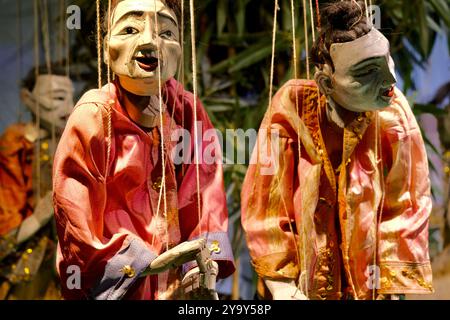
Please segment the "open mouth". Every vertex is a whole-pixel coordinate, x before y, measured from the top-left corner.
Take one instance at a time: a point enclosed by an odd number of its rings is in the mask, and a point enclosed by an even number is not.
[[[155,57],[149,55],[141,56],[143,55],[136,57],[135,59],[137,63],[140,68],[147,72],[152,72],[156,70],[158,66],[159,62],[159,60]]]
[[[382,96],[388,98],[392,98],[394,95],[394,86],[391,86],[389,89],[385,90],[382,94]]]

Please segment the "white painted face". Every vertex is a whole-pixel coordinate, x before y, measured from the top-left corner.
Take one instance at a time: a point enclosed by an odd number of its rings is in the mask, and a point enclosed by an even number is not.
[[[372,29],[369,33],[351,42],[339,43],[331,44],[330,53],[335,69],[332,73],[330,67],[323,69],[327,71],[332,84],[333,91],[330,95],[333,100],[345,109],[355,112],[361,112],[378,110],[387,107],[392,101],[394,93],[394,86],[396,82],[394,67],[394,63],[390,55],[390,48],[388,40],[377,29]]]
[[[40,119],[43,126],[50,130],[53,124],[57,132],[61,132],[64,128],[67,120],[74,106],[73,95],[73,90],[74,92],[72,81],[67,76],[53,75],[39,75],[36,80],[34,88],[32,92],[24,88],[21,91],[22,102],[28,107],[33,114],[37,115],[36,104],[38,101]]]
[[[181,53],[181,46],[179,42],[179,31],[177,18],[174,12],[161,1],[156,0],[125,0],[118,3],[112,14],[111,21],[111,29],[109,37],[109,51],[105,56],[113,71],[118,77],[121,84],[127,91],[140,96],[149,96],[158,94],[159,81],[158,76],[158,65],[161,70],[161,79],[162,85],[176,74]]]

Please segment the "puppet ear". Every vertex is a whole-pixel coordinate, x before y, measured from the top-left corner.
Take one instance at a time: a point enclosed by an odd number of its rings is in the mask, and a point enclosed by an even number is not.
[[[322,93],[323,94],[327,96],[331,95],[334,91],[333,83],[331,78],[332,72],[331,68],[328,64],[324,64],[323,68],[321,70],[317,70],[314,76],[316,82],[319,88]]]
[[[109,35],[106,35],[103,42],[103,60],[106,65],[109,65],[109,52],[108,47]]]
[[[107,40],[103,42],[103,61],[107,66],[109,63],[109,58],[108,45],[106,43]]]
[[[20,94],[21,100],[26,107],[34,114],[36,114],[36,101],[33,95],[28,89],[24,88],[22,88],[20,92]]]

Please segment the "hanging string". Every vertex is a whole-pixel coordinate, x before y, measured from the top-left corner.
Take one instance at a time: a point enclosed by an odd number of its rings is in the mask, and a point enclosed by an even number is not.
[[[185,35],[184,34],[184,29],[185,17],[184,19],[185,12],[184,1],[181,1],[181,47],[182,51],[181,58],[181,74],[180,76],[182,81],[181,82],[184,89],[185,79],[185,73],[184,48]],[[182,97],[182,123],[181,125],[183,129],[185,125],[185,105],[184,94]],[[182,165],[182,177],[184,177],[185,173],[185,167],[186,166]]]
[[[63,66],[64,50],[64,37],[65,19],[65,15],[64,0],[59,0],[59,16],[60,14],[59,23],[59,34],[57,44],[58,42],[57,50],[56,59],[61,67]]]
[[[294,4],[294,0],[291,0],[291,9],[292,31],[293,43],[294,69],[294,73],[295,79],[298,79],[297,60],[296,35],[295,8]],[[290,230],[294,237],[294,244],[298,263],[301,265],[306,266],[306,247],[302,245],[303,253],[303,263],[302,261],[299,248],[300,247],[295,240],[295,234],[290,220],[286,208],[286,212],[289,223]],[[302,284],[302,277],[308,273],[301,267],[300,274],[300,278],[298,282],[297,289],[293,296],[300,290],[302,294],[308,295],[308,281],[306,278],[306,287],[304,292],[301,286]],[[297,134],[298,156],[298,163],[300,163],[301,155],[301,136],[300,121],[298,121],[297,126]],[[300,117],[299,110],[299,105],[298,96],[296,93],[295,98],[296,114]],[[303,228],[302,229],[304,237],[305,233],[303,217],[301,220]],[[300,180],[301,182],[300,176],[302,172],[298,171],[299,179],[299,188],[301,191]],[[299,214],[302,215],[302,212]],[[305,243],[305,241],[302,242]]]
[[[169,132],[172,132],[173,126],[176,124],[175,119],[175,113],[178,101],[179,90],[184,91],[184,1],[181,1],[181,15],[180,20],[181,20],[179,29],[180,31],[180,38],[181,56],[178,69],[177,76],[177,83],[175,93],[175,98],[172,107],[171,119],[170,121]],[[185,104],[184,93],[181,96],[181,125],[184,129],[184,102]],[[183,178],[185,171],[184,165],[181,165],[181,174]],[[170,156],[169,154],[166,155],[167,161],[170,161]],[[168,94],[166,99],[168,101]]]
[[[66,60],[66,76],[69,77],[70,75],[70,38],[69,29],[66,27],[64,27],[65,31],[65,38]],[[64,0],[64,7],[68,6],[67,5],[67,0]],[[63,13],[63,16],[65,16],[65,13]]]
[[[293,54],[294,72],[294,78],[297,79],[298,79],[299,75],[298,74],[298,65],[297,56],[296,37],[296,30],[295,15],[295,11],[294,0],[291,0],[291,11],[292,31]]]
[[[97,38],[97,52],[98,74],[98,89],[100,90],[102,87],[102,54],[101,50],[102,46],[101,24],[100,7],[100,0],[96,0],[96,16]],[[105,177],[109,175],[110,164],[110,160],[112,144],[112,105],[115,101],[111,99],[107,103],[106,107],[107,109],[107,134],[106,141],[107,145],[106,152]],[[108,37],[110,37],[111,29],[110,31],[111,21],[111,0],[108,0],[108,6],[107,17],[108,21],[107,32]],[[108,74],[108,89],[109,97],[111,98],[110,70],[109,59],[108,60],[107,68]],[[107,40],[107,51],[109,54],[109,40]]]
[[[18,44],[18,67],[19,83],[21,79],[23,71],[23,52],[22,48],[23,44],[22,33],[22,11],[21,0],[16,1],[17,7],[17,25],[18,41],[17,46]],[[18,123],[22,123],[23,113],[23,108],[20,102],[19,101],[17,112],[17,117]]]
[[[108,23],[108,27],[107,25],[108,30],[106,31],[108,31],[107,36],[108,34],[109,39],[106,43],[106,51],[108,55],[109,53],[109,41],[111,37],[111,33],[110,35],[111,29],[111,0],[108,0],[108,7],[107,11]],[[108,58],[107,60],[107,79],[108,87],[110,87],[111,79],[111,71],[110,62]]]
[[[179,89],[183,90],[184,86],[184,1],[181,1],[181,15],[180,20],[181,20],[179,29],[180,33],[180,38],[181,56],[178,67],[177,75],[177,84],[175,93],[175,97],[173,105],[171,117],[170,128],[169,133],[172,129],[175,122],[174,118],[177,100]],[[184,95],[182,95],[182,126],[184,129]],[[181,83],[181,89],[178,83]]]
[[[367,20],[369,20],[368,5],[367,0],[364,0],[366,11],[365,9],[365,13]],[[356,4],[356,1],[355,2]]]
[[[161,65],[162,64],[158,63],[157,74],[158,72],[158,97],[159,107],[161,143],[161,149],[162,171],[162,183],[160,191],[160,200],[161,198],[161,190],[163,195],[163,215],[165,219],[165,230],[167,239],[166,244],[166,250],[169,250],[168,228],[167,217],[167,205],[166,182],[166,165],[165,146],[163,110],[162,84],[161,73]],[[155,1],[155,26],[156,38],[159,34],[158,14]],[[157,45],[158,59],[161,59],[160,43],[161,42],[157,41]],[[159,215],[160,204],[159,202],[157,211]]]
[[[107,143],[106,172],[107,176],[109,173],[110,159],[112,143],[112,104],[116,102],[112,99],[111,86],[111,71],[109,58],[108,56],[107,63],[107,81],[109,101],[107,107]],[[108,6],[107,17],[108,21],[107,26],[107,36],[106,45],[107,49],[106,54],[109,55],[109,43],[111,36],[111,0],[108,0]],[[99,64],[101,61],[101,56],[99,59]],[[100,24],[100,21],[97,22]],[[97,46],[100,47],[100,44]],[[100,81],[101,84],[101,78]]]
[[[274,71],[275,59],[276,37],[278,18],[278,12],[279,8],[278,4],[278,0],[274,0],[274,18],[272,36],[272,47],[271,64],[270,69],[269,90],[269,105],[270,115],[272,111],[272,103],[273,87]]]
[[[184,86],[184,1],[181,1],[181,23],[179,28],[180,32],[181,59],[178,68],[177,77],[177,81],[171,115],[170,118],[170,123],[168,132],[172,132],[173,127],[176,123],[174,118],[178,100],[178,94],[180,89],[183,90]],[[182,111],[181,109],[182,115],[182,126],[184,129],[184,94],[181,95]],[[166,152],[166,163],[171,161],[169,153]],[[168,225],[166,222],[166,233],[168,239],[169,234]],[[182,164],[182,175],[184,178],[184,167]],[[167,106],[168,97],[168,93],[165,102]],[[179,84],[179,83],[181,83],[181,88]],[[165,247],[168,249],[168,245]],[[161,198],[161,192],[160,195]]]
[[[37,179],[36,188],[36,193],[39,200],[41,195],[40,184],[41,179],[40,148],[40,97],[38,94],[35,101],[36,126],[37,136],[37,142],[35,146],[36,157],[36,181]],[[33,4],[34,26],[34,47],[35,69],[35,81],[37,81],[39,74],[39,66],[40,62],[39,49],[39,15],[38,0],[34,0]]]
[[[43,15],[42,22],[42,31],[44,47],[45,58],[47,70],[47,73],[50,77],[52,74],[51,56],[50,39],[50,34],[48,12],[48,0],[42,0],[41,5]],[[56,148],[56,129],[54,121],[51,121],[51,158],[53,159]],[[51,86],[50,91],[50,98],[53,104],[53,90]],[[50,85],[53,86],[53,82],[50,82]]]
[[[371,24],[373,21],[373,17],[372,4],[372,0],[369,0],[369,11]]]
[[[312,0],[309,0],[310,14],[311,25],[312,35],[313,43],[315,39],[315,33],[314,20],[314,16],[313,5]]]
[[[379,165],[378,155],[379,141],[378,143],[379,129],[378,114],[379,113],[375,112],[375,138],[374,145],[375,161],[379,171]],[[378,247],[377,242],[378,228],[377,224],[378,224],[377,214],[378,210],[376,210],[374,216],[374,222],[373,220],[374,231],[375,245],[373,257],[372,266],[373,267],[377,266],[377,253]],[[375,286],[372,282],[372,300],[376,300],[376,284]],[[379,177],[381,183],[381,173]],[[372,271],[376,274],[376,269]],[[378,172],[382,173],[382,170]],[[377,277],[374,278],[377,280]]]
[[[41,10],[40,10],[42,15],[41,18],[42,22],[41,27],[41,29],[43,40],[44,53],[46,66],[48,70],[46,74],[51,75],[52,73],[50,46],[49,32],[48,17],[48,7],[47,0],[41,0],[40,2]]]
[[[193,90],[194,100],[193,104],[194,110],[194,149],[196,170],[197,190],[198,222],[199,220],[199,234],[202,235],[201,214],[201,206],[200,183],[199,162],[198,137],[197,111],[197,69],[196,60],[197,62],[196,53],[195,25],[194,8],[194,0],[190,0],[190,14],[191,36],[192,58],[193,86]]]
[[[97,60],[98,66],[98,88],[101,89],[102,87],[102,65],[101,44],[101,28],[100,7],[100,0],[96,0],[96,4],[97,26],[97,54],[98,62]]]
[[[375,134],[376,138],[375,147],[375,158],[377,162],[377,166],[379,171],[379,177],[381,189],[381,196],[379,208],[379,218],[376,213],[374,216],[375,240],[375,245],[373,257],[373,267],[378,266],[377,261],[378,250],[378,246],[380,239],[380,227],[383,214],[385,198],[385,189],[384,170],[383,155],[382,142],[380,136],[380,124],[379,111],[375,112],[376,126],[376,130]],[[376,301],[376,292],[377,284],[373,286],[372,293],[372,299]],[[371,22],[373,21],[372,8],[372,0],[369,1],[370,7],[370,16]],[[377,272],[375,269],[373,272]],[[377,280],[377,276],[375,279]],[[367,12],[367,6],[366,9]]]
[[[320,11],[319,4],[319,0],[316,0],[316,7],[317,23],[317,27],[320,33],[321,26]]]
[[[307,15],[306,0],[303,0],[303,8],[304,24],[305,44],[306,58],[306,62],[307,78],[309,81],[310,77],[309,56],[309,47],[308,30]]]
[[[376,136],[378,141],[377,146],[378,153],[376,158],[379,163],[380,176],[381,194],[381,199],[379,209],[380,207],[378,221],[376,225],[375,250],[374,253],[374,266],[377,266],[378,243],[379,243],[381,237],[380,235],[380,231],[379,227],[381,223],[383,215],[385,199],[385,181],[384,170],[383,153],[381,137],[380,122],[379,112],[377,110],[376,115],[376,132],[377,130]],[[375,214],[375,220],[377,218]]]

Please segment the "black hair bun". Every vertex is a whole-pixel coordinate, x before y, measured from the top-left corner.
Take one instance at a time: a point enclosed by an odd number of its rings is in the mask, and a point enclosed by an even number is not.
[[[360,23],[367,24],[365,5],[363,1],[358,1],[358,3],[355,1],[338,1],[338,2],[327,4],[322,10],[321,14],[325,23],[334,30],[346,31],[350,31],[355,25]]]

